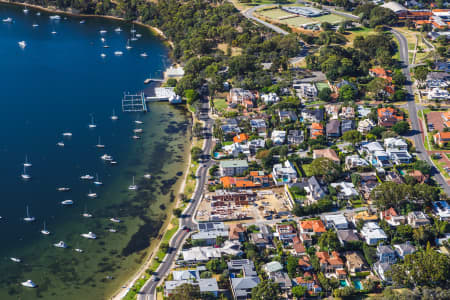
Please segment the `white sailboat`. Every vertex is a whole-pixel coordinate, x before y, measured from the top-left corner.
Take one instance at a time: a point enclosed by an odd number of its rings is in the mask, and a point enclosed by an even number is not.
[[[64,142],[60,141],[62,142],[59,142],[58,141],[57,146],[62,147],[66,146],[65,145]]]
[[[26,217],[25,217],[22,219],[26,222],[33,222],[35,221],[35,217],[29,215],[29,209],[27,205],[26,208]]]
[[[116,51],[115,50],[114,55],[118,56],[122,56],[123,54],[123,52],[121,51]]]
[[[98,142],[96,146],[98,148],[105,148],[105,145],[101,144],[100,137],[99,135],[98,140]]]
[[[132,46],[130,44],[130,39],[127,40],[126,49],[128,50],[132,49]]]
[[[132,26],[132,28],[130,32],[132,33],[131,41],[136,41],[137,39],[135,36],[136,29],[135,31],[134,27],[134,23]]]
[[[34,28],[39,27],[39,24],[33,23],[35,24],[32,24],[33,29]]]
[[[24,49],[26,46],[26,42],[24,41],[19,41],[18,44],[20,48]]]
[[[2,20],[4,23],[12,23],[13,19],[9,17]]]
[[[137,188],[137,185],[135,185],[135,179],[133,175],[132,185],[131,185],[127,188],[130,190],[137,190],[138,186]]]
[[[145,52],[144,52],[139,55],[142,57],[148,57],[147,53]]]
[[[98,186],[100,185],[104,185],[103,184],[99,179],[98,172],[96,175],[96,179],[93,183]]]
[[[87,210],[87,206],[85,205],[84,211],[82,215],[83,217],[88,218],[92,218],[92,214],[88,213]]]
[[[79,20],[81,21],[78,23],[83,24],[85,23],[85,20]]]
[[[106,54],[102,53],[99,55],[103,58],[106,57]]]
[[[118,28],[115,28],[115,32],[119,33],[123,31],[122,30],[120,27],[116,27]]]
[[[131,33],[135,33],[136,31],[134,26],[134,22],[132,25],[132,29],[130,31]]]
[[[24,9],[23,8],[23,13],[26,14],[28,14],[29,11],[26,5]]]
[[[83,180],[91,180],[95,178],[91,175],[87,174],[85,175],[80,176],[80,179]]]
[[[28,161],[28,157],[26,155],[25,161],[23,165],[25,166],[23,167],[31,167],[32,166],[31,162]]]
[[[73,205],[74,201],[72,200],[65,200],[60,203],[65,206],[72,205]]]
[[[137,135],[133,135],[132,138],[136,140],[141,139],[141,137]]]
[[[70,191],[70,188],[68,187],[61,187],[57,188],[57,191],[62,192],[66,192]]]
[[[105,161],[112,161],[113,159],[113,157],[111,155],[105,154],[100,157],[100,158]]]
[[[118,116],[115,114],[115,110],[113,108],[112,116],[110,117],[112,121],[113,120],[118,120]]]
[[[108,32],[105,30],[100,30],[100,34],[105,34]]]
[[[63,135],[63,137],[72,137],[72,133],[70,132],[65,132],[61,135]]]
[[[151,179],[152,175],[151,177],[151,174],[146,174],[145,173],[144,178],[149,179]]]
[[[75,248],[74,250],[79,253],[82,253],[83,251],[83,250],[79,248]]]
[[[142,36],[142,34],[137,33],[136,36],[137,38],[141,38]]]
[[[49,235],[50,233],[51,232],[46,229],[46,223],[44,220],[44,226],[42,230],[41,231],[42,234],[45,235]]]
[[[110,217],[110,221],[116,223],[121,223],[122,221],[118,218],[113,218],[115,217],[111,218]]]
[[[91,115],[91,123],[87,126],[90,128],[96,128],[97,126],[94,121],[94,117],[95,116]]]
[[[139,124],[140,125],[144,123],[143,121],[139,120],[135,120],[135,122],[134,120],[135,124]]]
[[[21,259],[14,257],[10,257],[10,260],[17,263],[21,263]]]
[[[27,174],[26,171],[26,167],[24,166],[23,174],[21,174],[22,179],[26,180],[31,179],[31,175]]]

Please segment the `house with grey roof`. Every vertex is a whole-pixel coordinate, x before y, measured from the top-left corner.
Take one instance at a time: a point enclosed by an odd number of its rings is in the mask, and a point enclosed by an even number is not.
[[[304,139],[304,132],[301,130],[289,130],[288,133],[287,140],[289,145],[297,145],[303,143]]]
[[[273,274],[269,275],[269,279],[278,284],[280,287],[282,291],[290,291],[292,287],[292,281],[288,274],[286,272],[278,271],[280,272],[271,273]]]
[[[349,229],[345,229],[347,230],[337,230],[337,236],[341,245],[344,246],[348,243],[351,242],[360,241],[360,239],[355,230]]]
[[[220,167],[219,167],[221,175],[222,176],[239,176],[243,174],[247,169],[248,171],[248,164],[247,160],[226,160],[220,162]]]
[[[219,289],[216,278],[200,278],[196,280],[170,280],[172,281],[166,280],[165,282],[164,297],[168,297],[173,294],[178,287],[184,284],[196,285],[199,286],[200,293],[211,293],[215,296],[218,296]]]
[[[340,121],[335,119],[331,119],[326,125],[326,134],[327,138],[338,138],[340,135]]]
[[[257,276],[257,273],[254,268],[254,262],[248,259],[238,259],[236,260],[231,260],[227,263],[229,272],[231,273],[238,272],[242,271],[244,277],[248,277]]]
[[[414,253],[415,251],[416,253],[416,248],[409,242],[405,242],[405,243],[394,245],[394,248],[398,256],[402,259],[404,259],[406,255],[409,255]]]
[[[389,245],[383,245],[381,244],[377,246],[377,252],[376,250],[377,256],[379,261],[383,263],[388,263],[392,264],[396,262],[397,258],[396,257],[396,251]]]
[[[258,285],[260,281],[259,277],[255,276],[250,276],[248,277],[234,278],[230,278],[231,287],[232,291],[233,299],[238,300],[247,300],[249,296],[251,293],[252,289]]]
[[[320,109],[311,108],[307,108],[302,110],[301,115],[303,119],[303,121],[313,123],[319,123],[324,120],[324,109],[318,108]]]
[[[344,134],[346,132],[354,129],[354,121],[352,120],[342,120],[341,123],[341,133]]]
[[[291,122],[295,122],[297,119],[297,115],[294,113],[296,112],[290,111],[281,110],[277,113],[279,114],[280,122],[288,123]]]
[[[272,261],[262,266],[262,268],[266,273],[269,277],[270,275],[270,274],[284,270],[283,269],[283,267],[280,262],[276,261]]]
[[[313,176],[309,178],[307,182],[308,184],[305,188],[305,189],[307,193],[307,197],[310,202],[315,202],[323,198],[326,194],[325,190],[322,187],[318,181],[315,176]]]
[[[391,264],[390,264],[386,262],[385,263],[377,261],[373,266],[373,269],[380,279],[384,281],[389,282],[391,281],[388,271],[391,271]]]

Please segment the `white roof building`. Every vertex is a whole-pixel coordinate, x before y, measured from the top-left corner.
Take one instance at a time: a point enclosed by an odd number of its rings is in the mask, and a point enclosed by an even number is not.
[[[182,250],[183,259],[188,262],[207,261],[213,258],[220,258],[224,254],[235,256],[242,252],[239,249],[241,244],[237,241],[232,241],[226,240],[222,248],[206,247],[193,247],[187,250]]]
[[[428,99],[431,100],[449,100],[450,98],[450,93],[446,90],[442,89],[435,87],[437,88],[432,88],[428,93]]]
[[[375,245],[381,240],[386,240],[387,236],[384,231],[380,228],[378,224],[374,222],[369,222],[364,224],[363,228],[361,230],[361,235],[365,240],[368,245]]]
[[[328,215],[323,215],[322,220],[323,220],[326,227],[328,228],[343,229],[347,229],[348,227],[348,222],[346,218],[343,214],[332,214]]]
[[[286,132],[282,130],[274,130],[272,133],[271,138],[274,144],[279,145],[283,144],[285,140],[286,136]]]
[[[280,101],[280,97],[275,93],[267,93],[269,94],[264,94],[260,96],[260,99],[266,104],[276,103]]]
[[[349,199],[351,198],[359,195],[358,191],[355,188],[352,182],[341,182],[339,183],[331,183],[331,186],[336,189],[338,194],[338,198],[343,199]]]
[[[369,166],[369,163],[364,159],[355,154],[356,155],[351,155],[346,157],[345,160],[345,165],[347,169],[357,168],[358,167]]]
[[[387,151],[388,150],[406,150],[408,149],[408,145],[403,139],[397,138],[386,138],[384,141],[384,145]]]
[[[362,150],[366,152],[371,154],[375,154],[375,152],[379,151],[383,151],[384,153],[384,149],[382,146],[379,142],[371,142],[362,146]]]
[[[297,173],[294,167],[291,162],[288,160],[283,163],[273,165],[273,170],[272,174],[274,182],[278,185],[282,185],[288,183],[295,182],[297,178]]]
[[[381,7],[386,8],[391,10],[395,13],[397,14],[408,11],[407,10],[407,8],[406,8],[400,4],[396,2],[392,1],[393,2],[387,2],[382,5],[381,6]]]

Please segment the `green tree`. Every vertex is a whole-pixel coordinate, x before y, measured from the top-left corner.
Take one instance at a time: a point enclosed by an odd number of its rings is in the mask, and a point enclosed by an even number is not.
[[[290,278],[295,278],[297,275],[297,270],[299,258],[293,256],[289,256],[287,259],[286,267],[288,274]]]
[[[324,158],[320,158],[314,159],[310,166],[312,171],[312,175],[318,176],[322,176],[327,182],[331,182],[339,177],[340,175],[341,169],[340,171],[340,166],[333,161],[327,158],[322,157]]]
[[[307,288],[301,285],[297,285],[292,288],[292,294],[298,299],[299,299],[304,296],[307,291]]]
[[[436,286],[448,287],[450,283],[450,257],[433,250],[428,243],[426,250],[420,250],[410,255],[406,256],[403,263],[398,263],[392,266],[391,276],[393,281],[396,286],[405,286],[411,288],[418,286],[425,286],[438,287]]]
[[[410,126],[408,122],[406,121],[400,121],[395,124],[394,125],[392,128],[393,131],[400,135],[403,135],[410,131]]]
[[[194,285],[185,283],[179,286],[175,288],[175,289],[168,298],[170,300],[176,300],[195,299],[199,299],[200,295],[200,290],[198,285]]]
[[[196,146],[194,146],[193,148],[192,146],[191,152],[191,156],[194,161],[198,161],[200,159],[203,152],[201,148]]]
[[[251,299],[254,300],[259,300],[274,299],[278,298],[279,294],[281,291],[279,285],[269,280],[262,280],[256,287],[252,289],[251,295]]]
[[[427,76],[429,72],[428,68],[425,66],[419,66],[414,69],[414,77],[421,83],[425,81]]]
[[[189,89],[184,91],[184,94],[187,100],[187,103],[191,105],[195,101],[199,99],[199,95],[198,92],[192,89]]]
[[[362,135],[359,131],[355,130],[349,130],[342,135],[343,140],[351,143],[354,145],[362,140]]]
[[[351,85],[347,84],[340,88],[339,93],[339,97],[340,101],[345,102],[349,102],[354,101],[356,100],[357,92]]]
[[[330,88],[326,87],[326,88],[321,89],[318,94],[319,99],[323,101],[329,102],[331,100],[331,96],[332,92]]]
[[[318,240],[319,246],[321,250],[326,251],[332,251],[339,250],[340,246],[340,243],[337,234],[334,230],[329,230],[325,233],[321,234]]]

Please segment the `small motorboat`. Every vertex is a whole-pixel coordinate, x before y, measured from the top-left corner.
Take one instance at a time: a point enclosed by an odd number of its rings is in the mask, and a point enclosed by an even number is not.
[[[21,283],[22,286],[30,288],[34,288],[38,286],[31,280],[27,280],[27,281]]]
[[[2,20],[2,21],[6,23],[12,23],[13,19],[9,17]]]
[[[80,235],[83,237],[89,239],[95,239],[98,237],[92,232],[88,232],[90,233],[84,233]]]
[[[34,28],[39,27],[39,24],[32,24],[33,29]]]
[[[59,242],[54,244],[53,243],[54,247],[61,248],[67,248],[67,244],[66,244],[62,241]]]
[[[62,147],[64,147],[65,146],[64,142],[59,142],[58,141],[57,146]]]
[[[70,132],[64,132],[62,135],[65,137],[72,137],[72,133]]]
[[[148,56],[147,53],[144,52],[139,55],[142,57],[147,57]]]
[[[10,260],[17,263],[21,263],[21,259],[14,257],[10,257]]]
[[[145,122],[138,120],[133,121],[136,123],[134,124],[139,124],[139,125],[144,123]]]
[[[93,217],[92,214],[86,212],[82,214],[83,217],[88,218],[92,218]]]
[[[113,159],[113,157],[107,154],[105,154],[101,156],[101,159],[105,161],[112,161]]]
[[[122,221],[118,218],[110,218],[110,221],[116,223],[121,223]]]
[[[151,174],[146,174],[145,173],[144,178],[149,179],[151,179],[152,175],[151,177]]]
[[[105,44],[103,47],[104,48],[109,48],[110,46]]]
[[[117,29],[116,27],[114,31],[119,33],[123,31],[122,30],[120,27],[117,27]]]
[[[56,35],[58,33],[56,31],[52,31],[51,34]]]
[[[61,202],[61,204],[66,206],[71,205],[73,205],[74,201],[72,200],[65,200]]]
[[[81,178],[79,179],[84,180],[90,180],[94,179],[94,177],[88,174],[84,175],[79,177]]]
[[[108,229],[108,231],[112,233],[116,233],[118,231],[116,229],[112,228]]]
[[[99,179],[99,177],[97,173],[96,175],[96,179],[93,183],[98,186],[103,185],[103,184]]]
[[[62,18],[58,15],[53,15],[48,17],[52,20],[59,20]]]
[[[26,42],[24,41],[19,41],[18,44],[20,48],[24,49],[26,46]]]
[[[123,52],[121,51],[116,51],[115,50],[114,55],[118,56],[122,56],[123,54]]]
[[[26,14],[28,14],[29,11],[27,7],[25,6],[24,10],[23,8],[23,13]]]
[[[87,197],[92,198],[97,198],[98,197],[97,193],[89,191],[89,194],[88,192]]]
[[[106,57],[106,54],[102,53],[99,55],[103,58]]]
[[[104,37],[101,37],[101,41],[104,43],[106,41]]]
[[[105,34],[108,32],[105,30],[100,30],[100,32],[99,30],[100,34]]]
[[[139,128],[137,128],[132,131],[135,133],[142,133],[143,131],[143,129]]]
[[[141,137],[137,135],[133,135],[132,138],[136,140],[141,139]]]
[[[78,23],[83,24],[85,23],[85,20],[79,20],[81,21]]]
[[[136,36],[137,38],[141,38],[142,36],[142,34],[137,33]]]
[[[74,250],[79,253],[82,253],[83,251],[83,250],[79,248],[75,248]]]
[[[40,16],[41,14],[42,13],[38,12],[37,11],[36,16]]]
[[[71,188],[67,187],[61,187],[57,188],[57,191],[62,192],[66,192],[71,190]]]
[[[111,161],[110,162],[111,165],[115,165],[119,162],[113,160]]]

